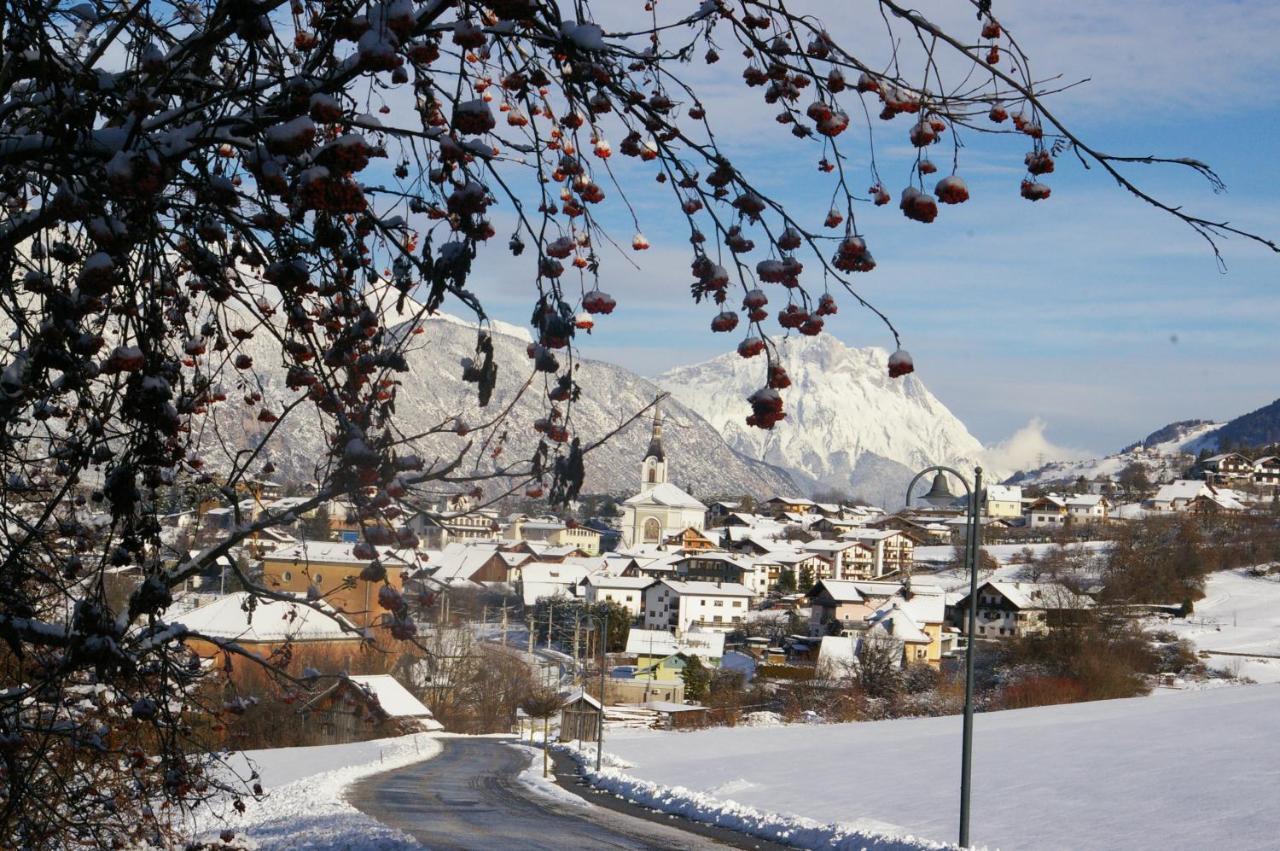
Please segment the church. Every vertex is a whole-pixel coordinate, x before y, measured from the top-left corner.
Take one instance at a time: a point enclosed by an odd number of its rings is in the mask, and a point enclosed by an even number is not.
[[[667,537],[690,527],[700,530],[704,529],[706,506],[677,486],[668,482],[668,471],[662,439],[662,421],[660,409],[655,407],[652,436],[641,464],[640,492],[623,503],[623,516],[621,533],[624,546],[649,545],[659,544]]]

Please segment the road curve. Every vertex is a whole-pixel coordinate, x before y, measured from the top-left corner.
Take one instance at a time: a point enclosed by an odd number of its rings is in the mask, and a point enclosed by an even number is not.
[[[712,838],[594,806],[571,806],[541,797],[523,787],[516,778],[530,764],[527,754],[499,740],[453,738],[442,740],[443,750],[436,758],[373,776],[354,785],[346,795],[352,805],[382,822],[406,832],[431,850],[462,849],[477,851],[568,851],[572,849],[634,849],[638,851],[670,851],[732,848]]]

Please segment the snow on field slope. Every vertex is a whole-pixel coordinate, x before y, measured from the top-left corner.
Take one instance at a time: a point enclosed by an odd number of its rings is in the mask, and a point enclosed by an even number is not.
[[[1212,449],[1216,446],[1215,433],[1224,424],[1205,421],[1188,421],[1169,425],[1155,432],[1146,439],[1105,457],[1051,462],[1036,469],[1016,473],[1009,481],[1026,485],[1035,484],[1071,483],[1082,477],[1092,480],[1102,477],[1115,477],[1132,464],[1141,464],[1152,481],[1168,481],[1182,476],[1202,447]]]
[[[1280,832],[1280,810],[1274,804],[1280,768],[1280,686],[1262,685],[1173,694],[1159,700],[1141,698],[985,713],[976,717],[972,833],[974,843],[988,848],[1155,851],[1187,849],[1272,849]],[[678,786],[770,812],[870,826],[876,824],[937,841],[954,841],[957,829],[961,720],[960,716],[832,725],[801,725],[776,728],[723,728],[694,732],[620,732],[605,741],[607,750],[634,765],[628,775],[666,786]]]
[[[194,826],[197,832],[215,836],[226,827],[242,838],[247,836],[262,851],[289,851],[307,849],[318,851],[402,851],[421,848],[412,838],[361,813],[344,800],[345,789],[360,778],[433,757],[440,752],[439,737],[433,734],[416,735],[336,745],[250,751],[233,757],[232,765],[242,776],[246,774],[246,756],[258,770],[267,795],[261,802],[246,800],[246,812],[239,816],[231,808],[222,821],[205,811]]]
[[[1166,626],[1181,637],[1189,639],[1201,650],[1261,655],[1252,657],[1211,656],[1206,662],[1209,666],[1229,669],[1260,682],[1280,682],[1280,658],[1264,658],[1268,656],[1280,657],[1280,577],[1258,577],[1250,575],[1247,568],[1211,574],[1207,579],[1205,598],[1195,603],[1195,610],[1189,618],[1175,620]]]

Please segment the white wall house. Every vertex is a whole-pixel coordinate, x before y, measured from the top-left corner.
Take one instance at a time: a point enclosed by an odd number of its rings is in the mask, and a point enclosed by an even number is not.
[[[985,489],[985,511],[987,516],[991,518],[1019,518],[1022,514],[1022,490],[1020,486],[997,485],[988,485]]]
[[[670,631],[679,636],[693,628],[726,632],[731,632],[743,623],[753,591],[740,584],[732,583],[690,582],[662,579],[644,590],[644,628]]]
[[[1068,512],[1066,501],[1061,497],[1054,495],[1048,495],[1036,499],[1029,507],[1027,515],[1027,526],[1034,528],[1060,528],[1067,522]]]
[[[639,619],[643,613],[644,601],[644,589],[656,581],[650,577],[638,577],[593,575],[585,580],[583,586],[585,600],[590,604],[612,602],[626,609],[633,619]]]
[[[1109,517],[1112,506],[1111,502],[1104,495],[1091,493],[1071,496],[1066,501],[1069,523],[1104,523]]]

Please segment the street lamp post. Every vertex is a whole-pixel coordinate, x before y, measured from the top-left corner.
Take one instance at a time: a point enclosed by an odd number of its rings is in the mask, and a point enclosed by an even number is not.
[[[970,805],[974,703],[976,610],[979,551],[981,538],[980,517],[982,497],[982,467],[975,467],[972,487],[962,474],[952,468],[934,465],[919,472],[908,485],[906,498],[907,506],[911,504],[912,491],[917,481],[930,472],[937,472],[932,487],[923,498],[935,505],[950,503],[956,498],[950,492],[945,478],[948,473],[958,479],[965,488],[967,497],[966,558],[970,581],[967,627],[965,694],[963,722],[961,791],[959,837],[959,847],[970,848]]]

